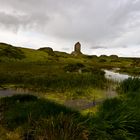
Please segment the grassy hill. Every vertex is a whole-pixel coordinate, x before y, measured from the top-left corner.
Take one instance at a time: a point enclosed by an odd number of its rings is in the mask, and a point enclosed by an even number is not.
[[[18,60],[31,62],[40,61],[47,61],[51,60],[64,62],[68,61],[67,62],[71,61],[70,62],[75,61],[76,62],[91,63],[96,65],[98,62],[98,65],[102,66],[104,65],[106,66],[109,62],[110,64],[108,65],[112,66],[116,65],[119,66],[120,64],[120,67],[122,63],[126,63],[128,66],[132,60],[133,59],[128,59],[120,58],[115,55],[108,56],[104,55],[102,55],[99,57],[93,55],[87,55],[73,56],[67,53],[63,52],[55,51],[51,50],[51,48],[41,48],[37,50],[25,48],[20,47],[16,47],[5,43],[0,43],[0,61],[12,61]]]
[[[0,43],[0,62],[3,63],[11,63],[11,61],[13,65],[19,62],[22,66],[22,62],[24,66],[26,62],[27,65],[30,65],[30,62],[32,66],[35,65],[44,65],[44,68],[48,64],[51,70],[52,71],[57,69],[59,71],[63,71],[63,67],[73,64],[75,65],[78,63],[80,63],[84,65],[88,72],[92,67],[97,68],[101,69],[101,68],[105,69],[120,68],[120,72],[128,73],[134,75],[140,75],[140,58],[125,58],[119,57],[115,55],[108,56],[104,55],[102,55],[99,57],[98,57],[94,55],[86,55],[74,56],[70,54],[63,52],[55,51],[51,48],[46,47],[38,49],[38,50],[20,47],[16,47],[5,43]]]

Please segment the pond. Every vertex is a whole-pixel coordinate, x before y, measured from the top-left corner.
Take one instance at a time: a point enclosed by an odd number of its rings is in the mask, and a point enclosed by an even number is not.
[[[124,74],[117,72],[114,70],[104,70],[105,74],[105,77],[108,79],[120,82],[131,77],[133,77],[127,74]]]

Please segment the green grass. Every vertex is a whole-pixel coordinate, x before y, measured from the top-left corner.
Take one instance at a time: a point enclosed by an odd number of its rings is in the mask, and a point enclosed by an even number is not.
[[[17,50],[17,55],[13,55],[16,57],[21,51],[24,56],[24,58],[20,60],[26,62],[47,62],[45,61],[57,62],[59,61],[63,63],[82,63],[94,66],[95,67],[109,68],[114,67],[128,67],[134,64],[137,66],[139,65],[138,60],[139,62],[139,59],[127,58],[118,58],[110,56],[103,57],[105,56],[98,57],[85,55],[76,57],[73,56],[64,52],[62,52],[54,51],[55,55],[56,56],[52,56],[48,55],[48,53],[44,51],[31,49],[19,47],[16,47],[8,44],[0,43],[0,52],[6,48],[9,48],[10,52],[13,53],[15,49],[16,52]],[[15,59],[13,59],[9,57],[5,53],[4,60],[2,55],[1,57],[0,55],[0,60],[5,62],[8,61],[19,61],[13,57]],[[99,60],[103,59],[105,60],[103,63]]]
[[[25,58],[25,55],[23,51],[16,47],[2,43],[0,43],[0,61],[5,61],[6,59],[9,60],[7,59],[11,60],[9,59],[13,60],[17,60],[15,59],[20,60]]]
[[[84,123],[83,118],[78,111],[75,111],[62,105],[52,102],[48,100],[40,99],[32,95],[16,95],[12,97],[8,97],[0,99],[0,109],[4,111],[1,112],[3,116],[2,120],[1,134],[4,135],[9,132],[12,134],[14,133],[15,135],[13,136],[16,136],[16,132],[15,130],[21,128],[22,132],[21,137],[25,138],[27,137],[32,139],[37,138],[39,138],[38,139],[42,137],[44,139],[48,138],[49,140],[62,139],[70,139],[68,140],[82,139],[84,140],[84,136],[87,130]],[[17,133],[17,137],[19,137],[19,133]]]
[[[68,140],[134,140],[140,140],[140,93],[140,80],[137,78],[126,80],[119,85],[118,90],[120,94],[115,98],[105,100],[101,105],[85,110],[81,112],[68,108],[63,105],[66,100],[83,99],[89,101],[89,102],[98,99],[106,99],[105,95],[106,91],[109,86],[114,86],[114,83],[106,80],[102,68],[109,69],[119,67],[121,71],[133,74],[139,74],[139,59],[129,58],[119,58],[115,56],[103,56],[99,57],[93,56],[86,56],[86,55],[75,57],[63,52],[54,52],[55,56],[48,55],[48,53],[43,51],[16,47],[6,44],[0,43],[0,87],[19,87],[33,90],[38,92],[38,96],[28,95],[19,95],[3,98],[0,99],[0,138],[3,140],[9,139],[14,140],[31,139],[46,140],[44,139],[53,140],[61,139]]]
[[[42,51],[30,49],[25,48],[23,49],[22,47],[21,49],[24,53],[26,57],[23,61],[28,62],[29,61],[34,62],[39,61],[43,61],[48,60],[48,54]]]
[[[80,113],[79,112],[63,106],[63,105],[58,104],[51,101],[36,97],[32,95],[17,95],[12,97],[8,97],[0,99],[2,113],[3,117],[1,121],[1,133],[5,140],[8,132],[8,137],[18,138],[23,139],[26,137],[29,139],[35,139],[33,138],[41,139],[45,140],[47,138],[50,140],[60,139],[73,140],[75,139],[80,140],[88,140],[86,139],[93,140],[91,139],[100,140],[136,140],[140,139],[139,130],[140,132],[140,98],[139,89],[135,90],[131,90],[134,88],[124,88],[128,90],[125,92],[124,96],[117,97],[112,99],[108,99],[101,105],[97,107],[86,110]],[[127,82],[121,83],[120,88],[124,94],[124,90],[121,88],[123,83],[123,88],[131,83],[132,87],[137,80],[132,79],[128,79]]]
[[[121,68],[119,72],[124,73],[125,73],[135,76],[139,76],[140,74],[140,67],[131,67],[127,68],[123,67],[125,68]]]
[[[4,117],[3,123],[4,121],[8,128],[14,128],[24,124],[28,121],[28,117],[31,116],[33,120],[37,120],[40,118],[45,118],[49,116],[56,116],[61,112],[65,113],[63,114],[68,114],[77,113],[78,115],[78,112],[72,110],[56,103],[49,101],[50,100],[39,99],[36,97],[32,95],[16,95],[12,97],[8,97],[0,99],[1,107],[0,105],[1,109],[3,107],[4,109],[3,113]]]
[[[129,78],[131,79],[126,80],[120,84],[120,91],[122,95],[119,97],[113,99],[109,99],[105,101],[104,102],[98,109],[96,113],[96,116],[91,124],[92,129],[93,133],[93,138],[96,139],[119,140],[117,139],[128,140],[136,140],[140,139],[140,133],[139,135],[140,127],[140,103],[139,84],[140,83],[139,79],[133,79]],[[93,123],[95,124],[92,128]]]
[[[103,100],[107,98],[106,95],[106,91],[104,90],[92,88],[88,88],[90,89],[84,90],[75,91],[75,90],[67,92],[63,93],[65,92],[46,92],[38,93],[37,95],[42,97],[43,98],[51,100],[58,103],[63,104],[68,101],[71,100],[75,100],[80,99],[86,101],[88,104],[88,102],[92,102],[94,100],[98,100],[102,99]],[[82,107],[82,104],[81,105]]]
[[[104,73],[100,70],[94,70],[91,72],[87,72],[79,74],[80,73],[75,72],[69,73],[65,72],[64,68],[62,66],[54,65],[50,63],[41,64],[37,63],[23,63],[17,62],[13,64],[7,63],[0,63],[2,64],[0,70],[0,83],[3,84],[18,84],[22,85],[26,88],[33,88],[44,91],[46,90],[50,90],[62,92],[74,90],[85,89],[92,87],[95,87],[104,88],[106,79],[105,80]]]
[[[47,100],[41,99],[31,95],[17,95],[12,97],[4,98],[0,100],[1,106],[5,108],[3,114],[4,116],[2,122],[1,132],[3,136],[3,138],[6,133],[10,134],[10,137],[19,137],[23,140],[25,136],[31,139],[36,138],[41,138],[43,139],[48,138],[49,140],[56,139],[66,139],[70,140],[79,139],[84,140],[88,139],[90,140],[94,139],[97,140],[101,139],[110,140],[116,140],[120,139],[125,140],[131,139],[134,140],[138,140],[140,137],[139,133],[140,119],[140,108],[139,104],[140,100],[140,95],[135,93],[135,96],[129,96],[121,98],[108,99],[101,105],[96,108],[92,108],[84,111],[80,114],[79,112],[72,110],[63,106]],[[88,111],[88,115],[87,115],[86,111]]]
[[[125,80],[120,84],[120,88],[119,89],[120,93],[124,94],[125,92],[126,94],[130,92],[131,93],[140,92],[140,79],[138,78],[129,78]]]

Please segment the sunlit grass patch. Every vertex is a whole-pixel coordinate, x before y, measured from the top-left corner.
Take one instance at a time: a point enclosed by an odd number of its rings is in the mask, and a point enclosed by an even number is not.
[[[43,98],[50,100],[51,100],[58,103],[63,104],[68,97],[67,94],[54,92],[41,92],[43,93],[39,93],[37,94]]]
[[[38,61],[46,61],[48,57],[48,54],[42,51],[35,50],[33,49],[21,48],[21,50],[25,53],[26,57],[24,60],[25,61],[29,61],[33,62]]]
[[[104,90],[93,88],[89,88],[85,90],[80,89],[72,90],[68,92],[62,92],[64,93],[58,92],[46,92],[38,93],[38,95],[44,98],[52,100],[59,103],[63,103],[62,104],[67,100],[83,99],[89,101],[89,102],[94,100],[105,99],[106,97],[106,91]]]
[[[95,105],[97,106],[94,106],[88,109],[82,110],[80,111],[82,115],[95,114],[98,110],[99,105]]]

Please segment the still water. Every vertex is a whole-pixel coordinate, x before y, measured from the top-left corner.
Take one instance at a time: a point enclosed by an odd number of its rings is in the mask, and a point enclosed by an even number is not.
[[[105,73],[105,77],[108,79],[120,82],[131,77],[133,77],[127,74],[123,74],[116,72],[112,70],[104,70]]]
[[[29,90],[24,90],[20,88],[18,89],[0,89],[0,97],[11,96],[17,94],[30,94],[34,92],[31,92],[27,91]]]

